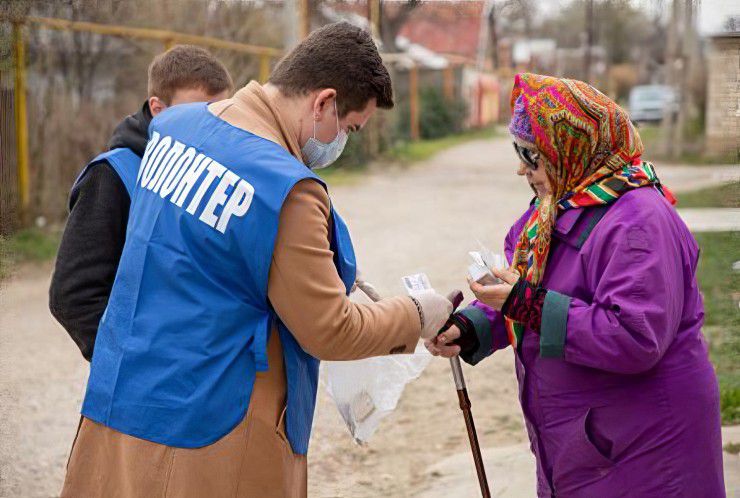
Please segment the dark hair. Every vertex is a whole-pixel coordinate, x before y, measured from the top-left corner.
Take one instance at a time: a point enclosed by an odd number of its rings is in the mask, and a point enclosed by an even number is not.
[[[365,108],[368,102],[375,97],[378,108],[389,109],[393,107],[392,82],[388,72],[369,33],[346,22],[340,22],[327,25],[313,32],[282,59],[272,73],[268,81],[276,86],[287,96],[304,95],[314,90],[324,88],[334,88],[337,92],[337,104],[340,117],[351,111],[359,111]]]
[[[149,97],[156,96],[169,105],[176,90],[196,88],[203,89],[210,95],[233,90],[233,84],[230,76],[224,65],[206,49],[191,45],[177,45],[167,51],[156,56],[151,63],[148,69],[148,91]]]

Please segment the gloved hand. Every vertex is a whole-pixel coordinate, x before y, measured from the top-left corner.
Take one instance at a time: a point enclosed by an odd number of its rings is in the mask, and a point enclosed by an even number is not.
[[[440,329],[444,326],[453,310],[453,305],[448,298],[439,294],[429,292],[415,295],[410,297],[415,301],[420,317],[422,327],[421,336],[424,339],[431,339],[435,337]]]
[[[465,355],[469,356],[481,346],[473,324],[464,314],[457,312],[451,316],[444,328],[440,330],[438,334],[435,338],[425,341],[425,345],[432,355],[448,358],[459,355],[465,359]]]

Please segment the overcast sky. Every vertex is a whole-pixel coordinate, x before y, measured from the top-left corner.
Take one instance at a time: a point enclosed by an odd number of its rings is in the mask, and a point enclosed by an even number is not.
[[[702,34],[710,34],[722,31],[723,26],[728,17],[732,15],[740,16],[740,0],[694,0],[699,2],[699,29]],[[655,9],[662,8],[667,16],[671,5],[671,0],[632,0],[633,4],[654,11]],[[537,5],[540,11],[552,8],[553,1],[562,6],[566,5],[573,0],[548,0],[545,2],[539,2]]]
[[[732,15],[740,15],[740,0],[697,0],[699,3],[699,29],[702,34],[710,34],[722,31],[723,26],[727,18]],[[671,4],[671,0],[633,0],[637,4],[653,9],[660,5],[665,10],[669,9]]]
[[[707,34],[721,31],[726,19],[732,15],[740,16],[740,0],[702,0],[700,5],[699,22],[699,28],[701,32]]]

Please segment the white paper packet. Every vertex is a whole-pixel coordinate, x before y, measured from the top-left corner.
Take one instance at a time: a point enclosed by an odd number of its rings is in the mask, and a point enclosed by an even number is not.
[[[471,251],[468,253],[472,261],[468,268],[468,273],[471,279],[478,282],[486,284],[491,283],[500,283],[500,279],[496,278],[491,271],[492,268],[502,268],[506,266],[506,259],[500,254],[494,253],[483,245],[482,243],[478,242],[481,247],[481,251]]]

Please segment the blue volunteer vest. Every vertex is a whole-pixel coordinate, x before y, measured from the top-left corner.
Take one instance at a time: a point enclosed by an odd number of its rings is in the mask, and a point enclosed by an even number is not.
[[[319,361],[305,352],[271,309],[267,294],[268,277],[282,204],[294,185],[303,179],[321,180],[279,145],[235,127],[212,115],[203,103],[174,106],[156,117],[150,126],[150,139],[135,181],[126,240],[109,302],[100,324],[82,414],[95,421],[129,435],[176,447],[200,447],[213,443],[231,431],[246,415],[256,372],[267,370],[267,338],[275,322],[282,342],[287,383],[286,433],[294,453],[307,453],[316,397]],[[349,294],[356,275],[355,258],[347,227],[332,207],[331,242],[336,268]]]
[[[79,183],[90,170],[94,166],[104,161],[111,165],[124,184],[129,195],[131,198],[136,183],[136,179],[139,168],[142,159],[130,149],[126,148],[116,148],[103,153],[97,156],[85,166],[74,182],[73,188]]]

